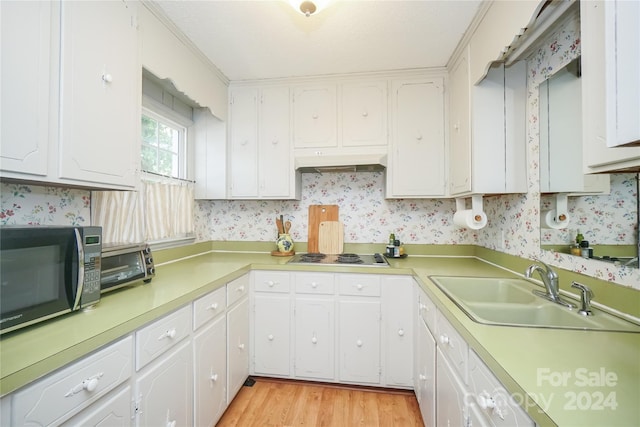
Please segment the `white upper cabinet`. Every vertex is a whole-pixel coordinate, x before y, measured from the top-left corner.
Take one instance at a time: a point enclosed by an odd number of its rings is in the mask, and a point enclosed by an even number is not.
[[[1,78],[0,89],[1,95],[0,140],[0,170],[44,177],[48,174],[48,164],[49,146],[56,140],[57,126],[58,75],[59,61],[59,19],[56,14],[58,7],[56,3],[48,1],[28,2],[4,1],[0,3],[1,33]]]
[[[389,166],[387,172],[386,198],[444,197],[446,192],[445,169],[446,160],[445,153],[445,118],[444,79],[440,77],[394,81],[392,85],[392,139],[389,149]]]
[[[633,1],[597,1],[580,2],[582,58],[582,94],[584,153],[584,173],[591,173],[640,169],[640,147],[621,147],[626,144],[640,141],[640,28],[638,24],[640,17],[640,3]]]
[[[450,177],[449,194],[454,196],[472,194],[526,193],[527,189],[526,160],[526,118],[525,114],[526,96],[526,65],[523,60],[508,67],[502,64],[492,66],[483,80],[474,86],[468,79],[467,50],[452,67],[450,85]]]
[[[140,150],[140,121],[141,71],[137,27],[137,4],[133,2],[62,2],[61,81],[61,106],[59,152],[60,178],[90,183],[101,183],[118,187],[129,187],[134,186]]]
[[[387,131],[387,81],[373,81],[370,82],[342,84],[341,89],[341,117],[342,121],[341,132],[342,145],[346,147],[359,146],[386,146],[388,142]]]
[[[337,141],[336,84],[325,84],[294,88],[293,100],[294,116],[294,148],[337,147]]]
[[[268,198],[277,199],[288,199],[299,198],[300,184],[300,173],[295,173],[292,158],[289,111],[289,88],[280,86],[262,87],[234,87],[230,93],[230,126],[229,151],[230,195],[232,199]]]

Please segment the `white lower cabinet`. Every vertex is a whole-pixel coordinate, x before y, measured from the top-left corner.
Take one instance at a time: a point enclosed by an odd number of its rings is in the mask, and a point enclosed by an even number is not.
[[[436,368],[437,375],[436,396],[436,426],[467,426],[468,412],[466,401],[466,388],[442,352],[439,347],[436,352],[436,357],[437,361]]]
[[[382,324],[381,331],[383,344],[382,349],[383,364],[385,368],[383,381],[388,386],[408,388],[413,388],[414,332],[414,315],[410,307],[413,307],[415,282],[411,276],[382,276],[382,295],[381,299],[382,309]]]
[[[148,366],[136,378],[134,395],[136,412],[135,425],[139,427],[146,426],[167,426],[171,427],[192,425],[192,410],[193,406],[192,397],[192,363],[191,344],[190,340],[184,340],[183,342]]]
[[[130,385],[126,386],[116,391],[112,392],[77,415],[61,425],[66,426],[81,426],[85,427],[94,426],[125,427],[131,425],[131,406],[132,394]]]
[[[132,374],[133,345],[131,335],[85,358],[73,363],[51,375],[30,385],[11,395],[11,425],[43,425],[58,424],[66,420],[88,406],[97,402],[110,391],[130,378]]]
[[[340,300],[339,305],[339,315],[340,319],[338,331],[339,337],[339,349],[340,373],[339,378],[341,382],[352,382],[364,384],[379,384],[381,375],[380,354],[380,322],[381,312],[380,301],[376,300]]]
[[[335,304],[333,298],[308,296],[304,297],[296,296],[295,303],[294,368],[294,374],[296,378],[315,379],[331,381],[335,378],[334,360],[335,356],[334,336],[335,332],[334,320],[335,316]]]
[[[436,381],[436,343],[427,326],[422,320],[418,319],[416,335],[416,374],[414,380],[414,389],[424,424],[428,427],[436,426],[436,421],[435,417],[436,411],[435,405]]]
[[[254,372],[258,374],[280,376],[288,376],[290,371],[290,300],[288,296],[268,295],[255,295],[253,310],[254,316],[253,347]]]
[[[226,316],[219,316],[216,320],[208,324],[198,331],[193,340],[194,372],[194,426],[213,426],[220,418],[227,407],[226,384],[226,370],[227,366],[226,353]]]
[[[227,401],[231,402],[249,375],[249,302],[248,298],[242,298],[237,304],[230,308],[227,315]],[[229,293],[229,284],[227,289]]]

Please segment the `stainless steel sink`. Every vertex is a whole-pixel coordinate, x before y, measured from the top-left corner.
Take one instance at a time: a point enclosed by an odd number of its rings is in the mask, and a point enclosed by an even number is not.
[[[533,294],[531,290],[540,288],[528,280],[516,278],[486,278],[443,276],[430,276],[431,280],[462,310],[473,320],[479,323],[496,325],[530,327],[610,331],[631,332],[640,333],[640,325],[596,308],[592,308],[593,316],[579,315],[576,310],[572,310],[541,298]]]

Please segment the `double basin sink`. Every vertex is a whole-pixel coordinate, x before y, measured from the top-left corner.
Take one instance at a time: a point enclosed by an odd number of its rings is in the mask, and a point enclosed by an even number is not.
[[[593,316],[580,315],[577,309],[570,309],[535,295],[532,290],[540,287],[527,280],[516,278],[503,278],[436,276],[430,276],[431,280],[462,310],[473,320],[479,323],[497,325],[530,327],[631,332],[640,333],[640,325],[596,308],[592,307]],[[580,301],[573,301],[578,306]]]

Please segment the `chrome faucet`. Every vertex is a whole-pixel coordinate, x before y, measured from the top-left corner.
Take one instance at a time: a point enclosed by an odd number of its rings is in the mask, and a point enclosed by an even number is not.
[[[591,308],[591,300],[594,296],[593,291],[588,287],[584,285],[574,281],[571,286],[577,289],[581,292],[581,307],[578,311],[578,313],[585,316],[589,316],[593,315]]]
[[[569,308],[575,308],[576,306],[569,302],[562,300],[559,295],[559,279],[557,273],[548,265],[538,260],[539,264],[532,264],[526,269],[524,274],[526,278],[531,278],[532,274],[537,271],[540,275],[543,283],[546,289],[546,293],[538,290],[533,290],[533,293],[546,299]]]

